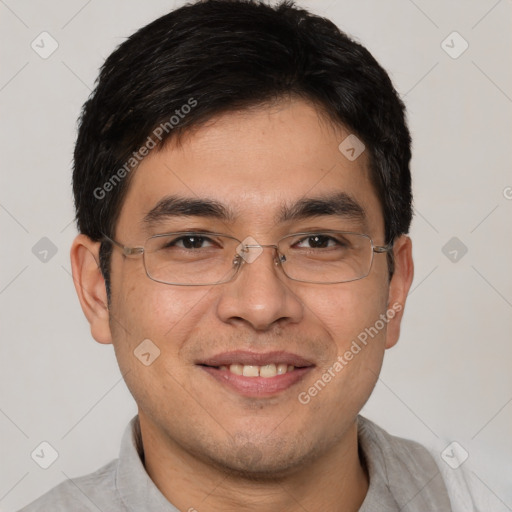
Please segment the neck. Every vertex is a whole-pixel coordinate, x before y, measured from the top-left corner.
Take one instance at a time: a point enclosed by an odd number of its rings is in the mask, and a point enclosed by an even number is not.
[[[244,510],[248,512],[264,510],[268,512],[302,512],[306,510],[321,510],[327,512],[350,512],[359,510],[368,490],[368,477],[359,456],[357,437],[357,423],[353,423],[331,449],[296,468],[283,474],[265,477],[235,474],[194,456],[163,434],[141,415],[139,418],[147,473],[163,495],[179,510],[207,512],[222,510],[227,512]]]

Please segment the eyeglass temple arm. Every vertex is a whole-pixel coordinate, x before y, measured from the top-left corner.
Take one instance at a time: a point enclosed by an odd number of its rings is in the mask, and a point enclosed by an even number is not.
[[[374,246],[373,248],[373,252],[378,253],[383,253],[388,252],[393,249],[393,245],[392,243],[385,246]]]
[[[124,255],[127,256],[142,254],[144,252],[144,248],[142,247],[135,247],[133,248],[125,246],[114,240],[108,236],[104,234],[103,233],[103,238],[108,241],[122,250]]]

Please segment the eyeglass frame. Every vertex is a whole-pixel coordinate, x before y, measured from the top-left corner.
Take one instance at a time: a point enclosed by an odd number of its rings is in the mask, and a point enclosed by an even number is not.
[[[238,261],[235,272],[229,280],[212,283],[171,283],[154,278],[149,273],[145,259],[145,247],[148,241],[152,239],[174,235],[193,235],[220,236],[231,239],[241,244],[246,248],[262,248],[271,247],[276,251],[277,257],[274,258],[274,262],[279,265],[284,275],[292,281],[323,285],[336,284],[340,284],[357,281],[363,279],[369,275],[373,264],[373,254],[389,253],[393,247],[393,242],[382,246],[374,244],[373,240],[368,234],[348,231],[326,230],[321,230],[317,232],[300,232],[288,234],[278,240],[277,244],[246,244],[235,237],[222,233],[197,231],[173,232],[158,234],[150,236],[145,240],[143,246],[130,247],[124,245],[105,234],[101,233],[103,237],[101,241],[107,241],[120,248],[125,256],[132,256],[142,254],[144,270],[148,278],[155,282],[173,286],[211,286],[228,283],[234,280],[243,264],[247,261],[236,252],[234,256],[233,265]],[[294,236],[311,235],[311,236],[317,234],[345,234],[362,236],[367,238],[370,242],[372,251],[372,255],[367,273],[360,277],[353,279],[343,281],[329,282],[324,282],[306,281],[294,278],[289,276],[283,266],[283,263],[287,260],[281,260],[285,255],[279,253],[279,243],[286,238]]]

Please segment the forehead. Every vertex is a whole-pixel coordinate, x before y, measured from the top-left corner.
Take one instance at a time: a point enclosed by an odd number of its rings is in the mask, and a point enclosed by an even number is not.
[[[208,199],[226,206],[232,222],[251,224],[251,229],[269,229],[283,211],[304,199],[345,194],[361,206],[368,224],[377,232],[383,227],[381,208],[370,179],[367,154],[365,150],[355,159],[346,157],[354,155],[338,148],[352,134],[343,127],[333,125],[311,104],[301,100],[287,100],[271,106],[224,114],[190,132],[177,144],[171,140],[165,147],[148,155],[134,172],[121,211],[116,232],[132,233],[144,230],[144,218],[166,196],[199,200]]]

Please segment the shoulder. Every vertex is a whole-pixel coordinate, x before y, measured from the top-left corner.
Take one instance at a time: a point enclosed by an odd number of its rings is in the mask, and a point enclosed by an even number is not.
[[[428,483],[422,493],[426,491],[432,484],[436,483],[438,489],[435,494],[446,491],[450,503],[452,512],[499,512],[507,510],[496,498],[474,475],[467,462],[461,461],[457,464],[448,465],[441,455],[441,450],[428,449],[419,443],[414,441],[394,436],[364,417],[358,416],[359,439],[365,456],[369,455],[373,459],[369,462],[386,475],[390,487],[400,487],[404,481],[411,480],[412,475],[418,476],[423,475],[424,480]]]
[[[358,429],[359,441],[365,454],[370,456],[372,460],[372,464],[376,465],[381,469],[389,476],[394,473],[403,471],[414,472],[426,472],[431,474],[439,472],[437,465],[431,454],[424,446],[417,442],[411,440],[393,436],[371,421],[359,415],[358,420]]]
[[[103,510],[103,505],[109,503],[108,510],[125,510],[119,502],[119,508],[112,508],[112,504],[119,501],[115,491],[116,487],[115,483],[118,460],[116,459],[94,472],[87,475],[75,478],[69,478],[58,485],[19,511],[20,512],[41,512],[50,510],[54,512],[62,512],[66,511],[85,512]]]

